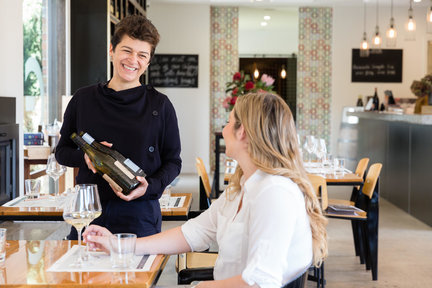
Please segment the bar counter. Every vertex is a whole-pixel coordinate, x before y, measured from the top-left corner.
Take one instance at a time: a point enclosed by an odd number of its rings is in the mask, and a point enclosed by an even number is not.
[[[401,115],[372,112],[352,112],[348,116],[356,116],[360,119],[357,127],[358,131],[357,150],[357,158],[370,157],[372,163],[381,162],[383,166],[380,178],[380,188],[381,196],[400,208],[432,227],[432,185],[430,185],[432,178],[432,115]]]

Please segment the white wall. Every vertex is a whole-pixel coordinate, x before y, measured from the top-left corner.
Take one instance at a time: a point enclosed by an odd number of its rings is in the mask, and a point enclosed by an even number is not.
[[[298,8],[271,9],[261,9],[245,7],[239,7],[239,55],[264,54],[268,56],[288,55],[293,53],[298,54]],[[267,26],[263,27],[260,24],[264,15],[272,16]]]
[[[0,50],[0,96],[16,98],[16,120],[20,125],[20,143],[23,143],[23,134],[22,130],[23,116],[23,40],[22,17],[22,0],[11,1],[9,0],[0,0],[0,37],[1,41]],[[20,194],[23,195],[23,152],[22,145],[19,146],[19,156],[20,160],[19,167],[19,180]]]
[[[353,48],[359,48],[363,32],[363,6],[359,7],[334,7],[333,20],[333,66],[331,120],[332,142],[333,154],[336,147],[342,110],[343,106],[355,106],[356,101],[359,94],[364,96],[372,95],[376,86],[381,102],[384,98],[384,90],[392,90],[395,97],[409,98],[414,97],[410,90],[410,86],[413,80],[422,78],[427,73],[427,41],[432,39],[432,34],[426,34],[426,15],[427,9],[423,7],[414,6],[414,19],[416,19],[417,25],[416,41],[405,41],[404,38],[405,33],[404,29],[407,18],[407,7],[394,7],[394,13],[395,23],[398,34],[396,49],[403,49],[403,68],[402,83],[351,83],[351,52]],[[389,26],[390,12],[389,7],[382,7],[380,10],[380,16],[379,23],[381,35],[385,36],[385,32]],[[366,31],[370,40],[375,27],[376,20],[375,15],[375,5],[370,5],[367,11],[368,19]],[[381,48],[385,48],[385,37],[384,36],[384,44]]]
[[[191,5],[157,4],[152,3],[148,10],[147,16],[157,28],[161,36],[161,41],[156,49],[156,53],[171,54],[199,54],[199,65],[198,88],[156,88],[160,91],[168,96],[175,107],[179,123],[180,135],[182,147],[181,155],[183,162],[182,173],[196,173],[195,162],[195,157],[200,156],[209,168],[210,138],[210,43],[210,5]]]

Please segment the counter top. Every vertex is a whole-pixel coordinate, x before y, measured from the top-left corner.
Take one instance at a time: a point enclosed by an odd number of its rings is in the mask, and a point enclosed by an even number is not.
[[[396,114],[381,112],[348,112],[347,114],[350,116],[356,116],[360,118],[369,119],[381,120],[388,121],[394,121],[405,122],[413,124],[428,125],[432,125],[432,115],[410,114]]]

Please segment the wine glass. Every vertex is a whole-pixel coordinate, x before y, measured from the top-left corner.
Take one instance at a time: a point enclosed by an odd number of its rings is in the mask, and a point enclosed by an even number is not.
[[[90,223],[95,219],[99,217],[102,213],[102,208],[101,204],[97,187],[97,185],[92,185],[96,187],[94,188],[95,192],[89,193],[88,197],[90,197],[90,202],[94,203],[93,204],[90,217],[92,217],[91,218],[90,222],[86,225],[86,229]],[[86,249],[84,259],[86,261],[90,260],[92,257],[89,252],[89,245],[86,245]]]
[[[62,176],[66,171],[66,167],[62,165],[59,164],[56,159],[54,153],[53,153],[51,154],[50,154],[47,161],[46,174],[48,175],[54,180],[55,184],[55,196],[58,196],[59,194],[58,180],[60,176]]]
[[[312,154],[316,149],[317,144],[316,141],[315,137],[312,135],[308,135],[307,134],[305,143],[304,145],[306,150],[309,154],[310,158],[309,157],[309,162],[311,162],[312,156]]]
[[[324,158],[327,152],[325,140],[321,138],[317,141],[316,155],[320,160],[322,168],[324,165]]]
[[[81,250],[81,235],[82,229],[92,221],[98,213],[95,213],[95,199],[97,199],[95,195],[98,194],[97,185],[93,184],[80,184],[75,186],[75,191],[69,195],[64,208],[63,213],[63,217],[66,223],[73,225],[76,229],[78,233],[78,257],[72,265],[73,266],[79,267],[83,266],[83,262]]]

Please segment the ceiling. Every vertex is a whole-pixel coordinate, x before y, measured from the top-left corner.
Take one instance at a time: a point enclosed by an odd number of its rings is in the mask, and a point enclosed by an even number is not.
[[[287,7],[310,6],[362,6],[364,2],[371,4],[376,4],[378,2],[380,6],[390,6],[391,0],[152,0],[148,0],[149,6],[153,3],[189,4],[204,4],[213,5],[236,6],[246,6],[259,8],[274,7]],[[409,6],[409,0],[393,0],[393,6]],[[423,0],[419,3],[413,3],[414,9],[416,6],[423,7],[431,6],[430,0]]]

